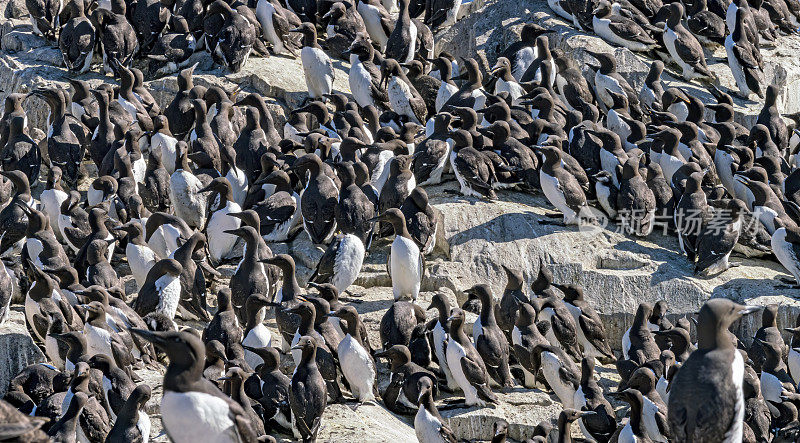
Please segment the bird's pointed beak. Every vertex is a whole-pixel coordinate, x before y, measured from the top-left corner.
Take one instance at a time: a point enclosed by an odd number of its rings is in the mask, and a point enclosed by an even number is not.
[[[749,305],[744,305],[746,306],[741,306],[738,312],[741,315],[745,315],[756,312],[762,309],[762,307],[761,306]]]
[[[151,331],[140,329],[132,328],[128,330],[134,334],[139,336],[144,339],[152,343],[157,346],[163,346],[166,340],[159,335]]]

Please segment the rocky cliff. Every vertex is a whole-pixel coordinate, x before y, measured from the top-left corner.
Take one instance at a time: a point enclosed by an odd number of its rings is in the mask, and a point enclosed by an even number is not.
[[[477,283],[488,283],[498,295],[506,284],[501,265],[522,269],[528,281],[544,262],[553,270],[556,282],[583,284],[588,299],[605,320],[609,338],[616,349],[640,302],[668,301],[671,316],[692,315],[709,297],[725,297],[750,304],[781,303],[779,325],[792,325],[800,310],[796,297],[800,291],[782,289],[775,279],[786,271],[774,261],[733,258],[742,265],[709,279],[696,278],[688,261],[678,251],[676,238],[656,232],[646,239],[634,239],[615,232],[615,226],[592,232],[540,224],[552,209],[542,195],[500,191],[496,202],[453,196],[445,191],[455,189],[454,181],[428,189],[433,204],[444,213],[446,234],[450,247],[450,256],[429,259],[420,304],[426,307],[434,291],[444,291],[454,303],[464,301],[463,290]],[[557,31],[550,43],[583,61],[585,48],[615,52],[622,72],[639,88],[649,67],[645,60],[625,49],[612,48],[598,38],[577,32],[552,14],[543,0],[498,1],[469,3],[457,24],[437,37],[437,51],[446,50],[457,56],[478,56],[491,66],[497,50],[514,41],[522,24],[532,20]],[[14,0],[0,7],[7,17],[0,25],[0,95],[32,89],[35,85],[64,83],[59,51],[30,33],[30,24],[22,18],[25,6]],[[300,60],[284,57],[253,59],[238,74],[227,74],[214,67],[206,55],[197,55],[199,64],[194,80],[201,85],[216,84],[230,91],[258,92],[269,98],[278,128],[284,124],[286,112],[306,98]],[[539,390],[512,390],[501,394],[501,404],[495,408],[463,410],[457,409],[442,412],[460,438],[489,440],[493,421],[505,417],[512,425],[510,435],[517,440],[529,435],[539,420],[553,420],[561,407],[554,398]],[[413,425],[409,419],[395,416],[381,407],[346,405],[328,407],[320,435],[321,441],[374,441],[372,431],[380,428],[382,441],[414,441]],[[375,243],[350,295],[367,326],[374,345],[380,319],[391,303],[391,282],[385,270],[387,242]],[[782,37],[776,48],[764,50],[767,81],[778,84],[783,92],[780,103],[785,113],[800,111],[800,95],[787,93],[800,87],[799,37]],[[21,314],[17,311],[0,330],[0,395],[19,368],[44,358],[27,334]],[[288,245],[273,245],[275,252],[289,252],[297,259],[302,285],[311,273],[323,251],[302,235]],[[161,106],[168,104],[177,88],[174,77],[146,82]],[[720,53],[714,53],[710,64],[725,89],[734,83]],[[745,124],[752,123],[759,109],[757,104],[736,99],[737,118]],[[28,107],[31,126],[44,130],[47,107],[43,104]],[[346,63],[337,62],[335,90],[349,94]],[[160,373],[146,374],[145,379],[155,387],[149,410],[157,419]],[[667,76],[667,83],[676,84],[705,99],[711,99],[708,91]],[[757,315],[737,326],[744,337],[752,336],[760,321]],[[95,73],[81,77],[94,83],[112,81]],[[605,384],[611,386],[610,370],[599,368]],[[381,364],[381,385],[387,384],[385,364]]]

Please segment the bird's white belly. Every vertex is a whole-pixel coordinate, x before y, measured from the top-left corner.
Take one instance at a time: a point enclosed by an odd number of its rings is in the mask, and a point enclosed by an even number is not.
[[[137,288],[141,289],[145,282],[147,274],[152,266],[154,266],[157,260],[155,252],[148,246],[137,245],[131,242],[129,242],[126,247],[126,254],[129,265],[137,284]]]
[[[440,433],[442,423],[424,407],[420,407],[414,419],[414,428],[417,438],[420,443],[445,443]]]
[[[800,353],[793,348],[789,350],[788,359],[788,364],[789,372],[796,384],[800,383]]]
[[[181,286],[179,277],[170,275],[165,275],[156,280],[155,285],[155,290],[159,293],[160,299],[156,309],[157,312],[161,312],[168,316],[170,319],[174,319],[180,299],[181,291]]]
[[[471,405],[484,403],[477,398],[477,389],[471,385],[464,374],[461,362],[461,358],[465,357],[466,353],[462,346],[455,340],[451,338],[448,344],[446,352],[447,361],[454,379],[461,388],[465,395],[465,400],[467,405]]]
[[[260,323],[249,331],[247,335],[243,338],[242,344],[253,348],[262,348],[271,346],[272,336],[268,328],[261,323]],[[262,360],[257,354],[245,349],[244,352],[245,360],[250,366],[254,368],[259,364],[261,364]]]
[[[238,237],[223,231],[236,229],[240,227],[241,220],[227,214],[241,212],[241,208],[238,203],[227,201],[225,207],[213,213],[207,227],[208,245],[212,260],[216,263],[229,256],[235,245]]]
[[[360,107],[365,107],[374,104],[371,91],[372,78],[369,72],[357,58],[356,56],[351,56],[356,59],[352,63],[351,68],[349,73],[348,80],[353,96]]]
[[[571,408],[574,400],[575,390],[570,386],[562,382],[559,374],[559,370],[562,365],[558,357],[554,354],[545,350],[541,355],[541,365],[544,376],[550,386],[556,394],[562,403],[566,408]]]
[[[209,394],[193,391],[180,393],[171,391],[165,391],[161,403],[162,421],[165,429],[171,440],[177,443],[215,442],[220,443],[235,442],[239,440],[235,424],[229,416],[230,409],[227,403],[222,399]]]
[[[365,254],[365,247],[361,240],[356,236],[352,234],[346,234],[340,242],[334,263],[334,273],[331,282],[337,289],[340,294],[351,285],[355,280],[360,272]]]
[[[347,334],[345,338],[340,342],[337,349],[341,367],[343,373],[351,387],[352,393],[362,402],[375,400],[373,390],[376,374],[376,370],[372,359],[366,349],[355,340],[351,335]]]
[[[418,296],[421,281],[421,266],[419,254],[419,249],[415,243],[411,240],[401,236],[397,236],[392,244],[391,251],[391,264],[393,293],[396,300],[403,296],[407,296],[414,299]]]
[[[432,332],[434,344],[434,351],[440,366],[446,377],[447,383],[450,388],[457,388],[458,386],[454,379],[449,367],[447,360],[445,344],[445,340],[448,339],[448,335],[441,323],[438,320]]]

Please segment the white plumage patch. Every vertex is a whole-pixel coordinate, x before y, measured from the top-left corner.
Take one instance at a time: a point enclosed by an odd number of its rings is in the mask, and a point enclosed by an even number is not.
[[[368,70],[363,65],[356,55],[351,55],[351,67],[349,71],[348,81],[352,94],[359,106],[363,107],[374,104],[371,90],[372,78]]]
[[[227,201],[225,207],[218,210],[213,213],[207,227],[208,245],[212,260],[217,263],[222,259],[228,257],[233,249],[238,238],[237,236],[224,232],[225,231],[239,228],[241,223],[240,219],[231,216],[228,214],[241,212],[241,208],[237,202]]]
[[[461,359],[465,357],[466,353],[463,347],[455,340],[451,338],[448,343],[446,351],[447,362],[453,377],[456,382],[465,394],[465,403],[469,406],[474,405],[485,406],[485,402],[477,397],[477,389],[471,385],[464,373],[461,363]]]
[[[247,337],[246,335],[241,343],[249,347],[258,348],[267,347],[271,346],[272,336],[270,332],[260,321],[256,326],[248,332]],[[258,355],[247,350],[244,350],[245,361],[253,368],[262,363],[262,359]]]
[[[230,408],[224,400],[215,396],[195,391],[181,392],[165,391],[161,403],[161,411],[164,428],[171,440],[177,443],[189,443],[206,442],[225,443],[238,441],[238,434],[234,423],[229,416]]]
[[[414,113],[409,100],[413,98],[411,89],[407,83],[397,76],[392,76],[387,85],[387,92],[392,110],[398,114],[407,116],[410,120],[416,123],[421,124],[415,113]]]
[[[410,239],[397,235],[391,246],[390,261],[390,267],[394,299],[396,300],[406,295],[414,301],[419,293],[422,275],[422,263],[420,259],[420,251],[418,246]]]
[[[420,407],[414,419],[414,428],[419,442],[424,443],[437,443],[444,442],[441,436],[440,431],[442,423],[424,407]]]
[[[331,282],[337,289],[340,294],[351,285],[355,280],[360,272],[365,254],[365,248],[361,240],[356,236],[352,234],[347,234],[341,239],[334,262],[333,275]]]
[[[155,265],[157,258],[155,252],[148,246],[137,245],[129,241],[126,247],[126,256],[132,273],[137,283],[137,288],[141,289],[146,280],[147,274],[151,268]]]
[[[544,351],[541,355],[541,367],[545,378],[562,403],[565,408],[572,408],[575,394],[575,389],[571,386],[563,382],[559,374],[559,370],[562,364],[559,358],[553,352]]]
[[[331,93],[334,79],[334,73],[330,59],[320,48],[308,47],[303,47],[300,53],[309,95],[312,98],[320,98],[325,94]]]
[[[168,316],[168,317],[173,320],[180,300],[181,288],[179,276],[174,276],[167,274],[156,280],[155,284],[155,288],[159,295],[160,299],[155,311],[161,312]]]
[[[376,369],[372,360],[369,354],[364,347],[360,344],[348,333],[338,346],[337,351],[342,371],[347,380],[350,385],[352,393],[360,402],[373,401],[375,400],[373,389],[375,383]]]

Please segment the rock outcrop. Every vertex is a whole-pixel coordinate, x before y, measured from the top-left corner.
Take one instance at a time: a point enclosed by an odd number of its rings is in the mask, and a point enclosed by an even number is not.
[[[24,313],[17,308],[11,310],[9,318],[0,328],[0,375],[0,397],[4,396],[11,380],[18,374],[20,370],[31,364],[44,362],[46,359],[44,354],[34,342],[26,327]]]

